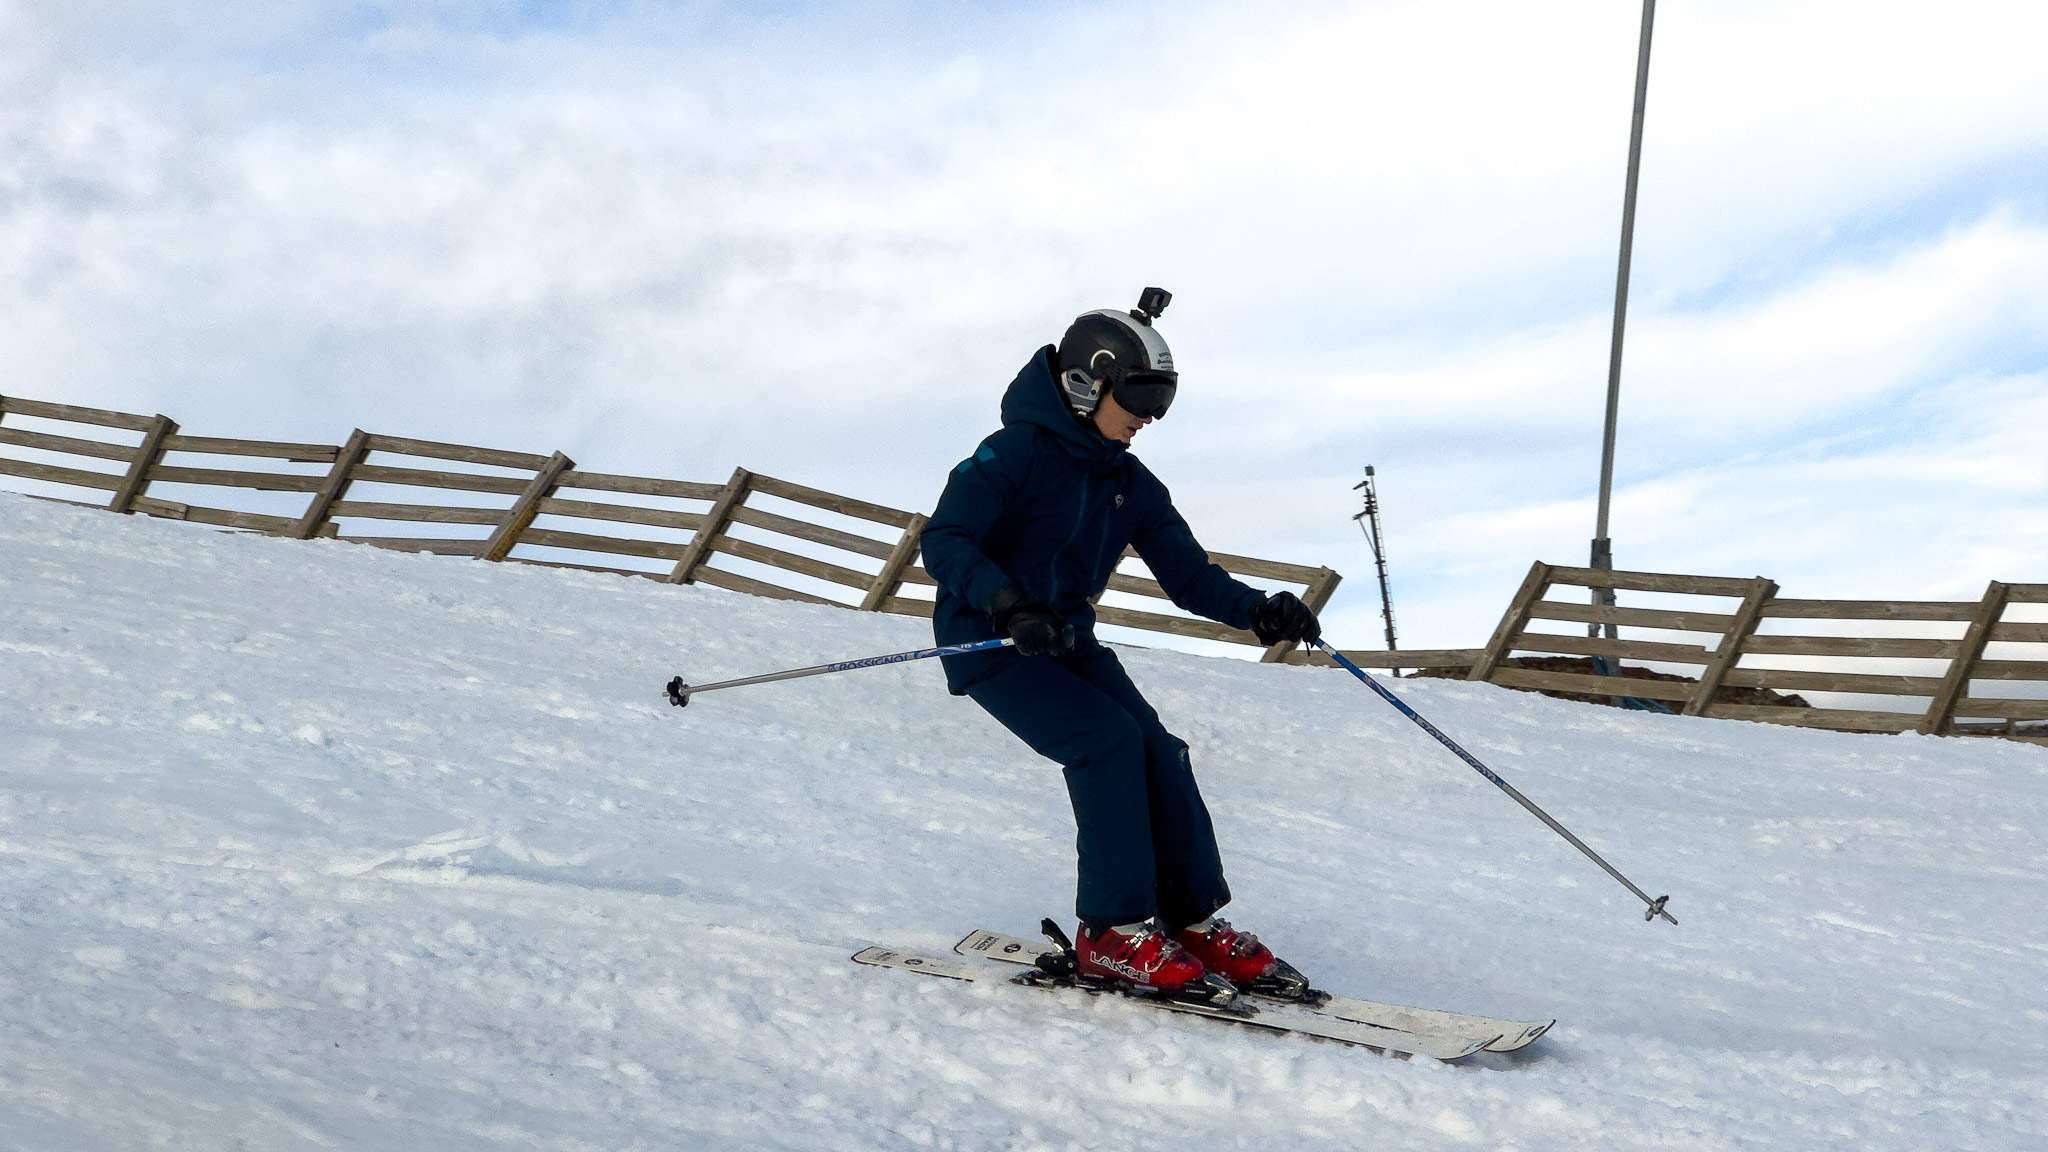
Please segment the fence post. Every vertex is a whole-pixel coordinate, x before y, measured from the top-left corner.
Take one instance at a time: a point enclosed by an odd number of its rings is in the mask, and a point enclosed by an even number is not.
[[[1550,584],[1551,565],[1538,561],[1533,563],[1524,581],[1512,600],[1493,636],[1468,675],[1468,680],[1483,681],[1488,679],[1511,648],[1513,639],[1526,625],[1535,602],[1543,597]]]
[[[1701,716],[1712,703],[1727,673],[1740,659],[1742,646],[1754,632],[1761,618],[1761,612],[1766,603],[1777,595],[1778,587],[1772,580],[1758,576],[1750,592],[1745,596],[1710,665],[1703,670],[1693,696],[1681,711],[1684,716]]]
[[[490,562],[503,562],[517,543],[519,537],[531,524],[537,515],[539,503],[555,491],[562,473],[574,467],[574,462],[557,450],[536,474],[488,539],[478,558]]]
[[[695,570],[709,557],[712,544],[725,530],[736,507],[743,503],[753,477],[745,468],[736,468],[729,481],[704,518],[684,555],[665,581],[680,584],[693,582]]]
[[[109,502],[108,509],[117,513],[132,514],[134,501],[146,491],[149,483],[148,473],[158,464],[163,454],[166,439],[177,432],[179,426],[167,416],[158,413],[136,451],[122,485]]]
[[[1306,586],[1303,601],[1311,611],[1320,615],[1342,578],[1336,571],[1322,566]],[[1267,648],[1260,658],[1260,663],[1275,663],[1284,662],[1285,656],[1297,646],[1293,641],[1281,641]]]
[[[1977,664],[1987,643],[1990,631],[2002,615],[2012,586],[1994,580],[1990,582],[1960,644],[1955,658],[1918,729],[1921,734],[1939,734],[1952,723],[1954,710],[1968,687],[1971,669]]]
[[[903,573],[919,553],[921,546],[921,532],[928,519],[924,514],[914,514],[901,537],[868,590],[860,606],[863,611],[880,611],[887,600],[896,594],[900,587]]]
[[[346,492],[351,481],[351,472],[368,453],[369,434],[358,428],[354,430],[344,446],[340,448],[328,475],[313,496],[306,511],[290,532],[291,539],[309,539],[318,535],[327,522],[330,509]]]

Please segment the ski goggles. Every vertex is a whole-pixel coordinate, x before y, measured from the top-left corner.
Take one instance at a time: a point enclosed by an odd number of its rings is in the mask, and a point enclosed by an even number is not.
[[[1118,406],[1137,418],[1159,418],[1164,416],[1173,401],[1177,385],[1176,377],[1148,372],[1130,373],[1112,384],[1110,392]]]

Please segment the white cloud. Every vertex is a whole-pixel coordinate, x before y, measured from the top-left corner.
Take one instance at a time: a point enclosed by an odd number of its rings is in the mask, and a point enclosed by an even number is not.
[[[175,415],[196,432],[336,440],[352,426],[574,454],[591,466],[717,479],[736,463],[905,505],[929,501],[946,466],[990,428],[999,387],[1075,313],[1162,283],[1178,294],[1166,324],[1189,385],[1180,407],[1139,443],[1211,544],[1350,571],[1339,635],[1373,636],[1367,560],[1349,519],[1358,465],[1380,465],[1404,627],[1418,644],[1477,644],[1530,557],[1577,561],[1589,536],[1636,7],[1298,3],[1246,12],[1221,5],[931,12],[824,7],[765,21],[720,6],[599,8],[543,29],[494,4],[370,10],[324,5],[7,11],[0,179],[0,334],[11,350],[3,391]],[[1775,577],[1808,593],[1909,595],[2040,573],[2048,548],[2035,518],[2044,486],[2019,432],[2048,360],[2048,208],[2040,196],[2048,75],[2031,60],[2048,15],[2027,5],[1841,5],[1666,6],[1653,71],[1614,534],[1624,563]]]

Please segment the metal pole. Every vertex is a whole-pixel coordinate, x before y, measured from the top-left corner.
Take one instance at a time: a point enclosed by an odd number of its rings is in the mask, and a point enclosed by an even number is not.
[[[1660,917],[1674,925],[1678,923],[1665,909],[1669,896],[1651,897],[1606,861],[1566,828],[1387,689],[1372,679],[1334,647],[1319,639],[1311,642],[1312,646],[1321,650],[1491,782],[1571,844],[1646,904],[1645,921]]]
[[[673,706],[686,707],[692,695],[708,691],[767,683],[949,655],[988,650],[1014,644],[1012,639],[1004,638],[971,643],[929,648],[826,664],[695,686],[685,683],[679,675],[666,685],[666,693]]]
[[[1640,32],[1632,123],[1625,192],[1608,375],[1595,539],[1591,543],[1591,568],[1609,570],[1613,568],[1609,520],[1625,322],[1629,282],[1655,0],[1644,0]],[[1613,588],[1596,588],[1591,590],[1593,604],[1611,606],[1615,603]],[[1606,625],[1608,638],[1618,637],[1616,625]],[[1599,635],[1600,625],[1591,625],[1589,635]]]

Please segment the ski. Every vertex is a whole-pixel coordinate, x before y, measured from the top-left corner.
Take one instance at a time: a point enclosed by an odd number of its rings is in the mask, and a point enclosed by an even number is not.
[[[1486,1046],[1489,1051],[1505,1052],[1522,1048],[1545,1034],[1556,1021],[1519,1021],[1378,1003],[1313,991],[1301,1000],[1283,999],[1251,992],[1242,995],[1259,1006],[1286,1005],[1317,1016],[1387,1028],[1414,1035],[1486,1035],[1494,1038]],[[962,956],[978,955],[1009,963],[1036,967],[1040,955],[1055,954],[1057,950],[1043,941],[1027,940],[985,930],[975,930],[956,944],[953,951]]]
[[[1000,981],[1041,990],[1120,995],[1130,1003],[1272,1031],[1328,1039],[1401,1060],[1421,1055],[1449,1062],[1483,1051],[1496,1035],[1462,1036],[1440,1031],[1417,1033],[1370,1022],[1346,1020],[1309,1011],[1295,1005],[1271,1003],[1249,1004],[1242,999],[1227,1008],[1160,998],[1108,983],[1053,976],[1033,966],[1030,971],[1012,976],[1007,970],[974,960],[920,955],[881,947],[868,947],[850,957],[856,963],[969,982]]]

